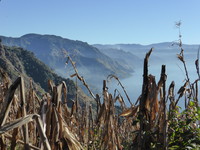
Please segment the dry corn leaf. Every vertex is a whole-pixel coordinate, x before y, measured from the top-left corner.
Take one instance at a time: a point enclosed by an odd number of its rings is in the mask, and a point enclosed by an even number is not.
[[[182,56],[179,54],[177,54],[177,56],[180,61],[184,62],[184,60],[183,56]]]
[[[119,115],[120,116],[127,117],[131,117],[135,116],[138,111],[139,107],[140,106],[135,106],[133,107],[132,107],[126,110]]]
[[[75,76],[77,76],[77,73],[72,74],[70,77],[73,78]]]
[[[66,140],[69,148],[71,150],[83,150],[83,148],[76,138],[76,137],[73,133],[69,131],[68,127],[65,125],[64,124],[63,131],[63,136]]]

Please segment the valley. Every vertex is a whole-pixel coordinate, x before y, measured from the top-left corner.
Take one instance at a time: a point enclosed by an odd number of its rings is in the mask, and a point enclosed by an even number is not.
[[[158,43],[149,45],[131,44],[124,44],[106,45],[98,44],[90,45],[85,42],[72,40],[53,35],[28,34],[18,38],[15,38],[0,36],[2,43],[8,46],[18,46],[29,50],[34,53],[35,56],[46,64],[56,72],[56,73],[65,78],[70,78],[74,71],[70,63],[66,66],[66,54],[72,58],[81,76],[83,76],[91,88],[93,92],[101,95],[102,81],[107,79],[107,76],[111,74],[118,76],[127,90],[133,102],[135,102],[141,93],[142,83],[143,59],[146,53],[150,48],[154,48],[151,58],[149,61],[149,67],[150,73],[156,76],[158,82],[161,69],[160,65],[165,64],[167,68],[167,74],[168,78],[167,87],[174,80],[176,80],[176,92],[181,87],[185,79],[184,69],[182,64],[177,58],[177,54],[181,51],[175,43],[172,47],[173,42]],[[192,82],[197,78],[195,65],[194,63],[197,57],[198,45],[183,45],[185,52],[185,57],[188,69],[190,73],[191,79]],[[111,81],[108,86],[111,93],[115,90],[116,86],[115,81]],[[89,95],[87,89],[78,81],[78,85]]]

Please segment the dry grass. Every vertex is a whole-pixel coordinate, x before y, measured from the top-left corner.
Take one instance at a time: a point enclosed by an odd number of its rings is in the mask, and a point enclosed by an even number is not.
[[[0,147],[2,150],[7,149],[13,150],[20,147],[26,149],[34,149],[57,150],[68,149],[72,150],[91,149],[113,150],[124,149],[152,149],[152,147],[159,149],[167,149],[169,144],[169,123],[170,117],[177,115],[173,111],[177,109],[177,103],[182,96],[194,93],[197,106],[198,104],[198,86],[195,86],[191,89],[186,82],[179,91],[179,97],[176,101],[174,94],[174,83],[173,81],[166,95],[166,81],[165,66],[162,66],[160,79],[157,84],[154,76],[148,74],[148,60],[152,52],[152,48],[146,55],[144,62],[143,84],[142,93],[138,100],[139,101],[139,105],[133,105],[119,79],[115,76],[110,76],[118,80],[126,94],[128,100],[130,101],[131,107],[128,109],[121,95],[111,95],[107,90],[106,81],[103,82],[103,91],[102,102],[99,95],[94,96],[94,95],[91,91],[90,93],[97,103],[95,116],[90,104],[86,103],[84,108],[80,106],[76,98],[71,109],[66,104],[67,100],[67,88],[64,82],[57,86],[56,86],[51,82],[49,82],[50,92],[46,94],[40,99],[31,87],[28,89],[24,89],[24,84],[23,77],[20,77],[9,86],[9,77],[1,70],[2,77],[0,85],[0,106],[1,110],[0,117]],[[90,90],[85,81],[78,73],[77,69],[72,77],[76,77]],[[118,115],[116,112],[115,102],[120,101],[122,113]],[[170,99],[169,112],[167,109],[167,100]],[[183,63],[184,57],[179,55],[178,57]],[[197,81],[192,85],[198,85],[198,81]],[[188,102],[185,106],[189,106]],[[71,58],[68,59],[72,62]]]

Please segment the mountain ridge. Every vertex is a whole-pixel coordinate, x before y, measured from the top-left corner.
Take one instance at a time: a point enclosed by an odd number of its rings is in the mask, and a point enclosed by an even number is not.
[[[90,74],[94,74],[93,70],[96,70],[95,74],[97,74],[102,80],[106,78],[109,74],[114,74],[118,76],[123,77],[128,76],[134,70],[130,68],[123,67],[123,65],[104,54],[99,50],[95,47],[90,45],[86,42],[72,40],[58,36],[45,34],[45,35],[36,34],[30,33],[32,34],[27,34],[20,37],[16,38],[1,36],[0,37],[2,40],[3,44],[10,46],[17,46],[22,47],[31,51],[35,53],[35,56],[55,70],[62,76],[66,76],[66,68],[65,63],[66,59],[61,51],[66,51],[69,56],[76,60],[76,65],[79,70],[83,70],[90,73],[88,74],[90,75],[82,73],[87,79],[91,79],[91,78]],[[86,59],[92,60],[92,63],[87,63],[83,60],[88,60]],[[95,83],[95,80],[92,79]],[[97,65],[97,67],[94,66]]]
[[[130,51],[131,47],[132,49],[141,48],[168,48],[166,47],[171,48],[175,48],[171,45],[177,45],[179,44],[175,41],[176,42],[172,41],[174,42],[168,42],[154,43],[145,45],[141,44],[94,44],[92,45],[100,49],[105,49],[112,48],[118,50],[116,49],[121,50]],[[200,46],[197,44],[182,44],[183,48],[188,48],[189,46],[189,48],[193,47],[197,48]]]
[[[10,47],[2,45],[0,41],[0,67],[3,71],[7,73],[10,78],[14,81],[17,77],[22,76],[24,77],[26,87],[27,87],[31,86],[29,85],[32,80],[34,88],[41,96],[46,92],[44,91],[48,92],[48,81],[51,80],[57,85],[63,82],[63,81],[66,83],[67,87],[67,94],[68,100],[74,100],[76,96],[76,88],[75,84],[72,80],[63,78],[59,76],[52,70],[42,62],[35,57],[33,53],[22,48],[18,47]],[[80,103],[83,104],[88,100],[92,102],[93,103],[91,98],[87,97],[79,88],[79,95]],[[68,102],[71,103],[71,101]]]

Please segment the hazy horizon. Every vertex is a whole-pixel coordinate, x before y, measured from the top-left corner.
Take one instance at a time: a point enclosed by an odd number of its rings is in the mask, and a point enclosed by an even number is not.
[[[90,45],[135,45],[146,46],[158,44],[170,43],[177,42],[176,40],[174,41],[168,41],[158,42],[146,44],[136,43],[106,43],[108,44],[102,43],[97,43],[91,44],[86,41],[82,41],[80,42],[85,42],[89,44]],[[22,37],[26,35],[33,34],[48,36],[56,36],[60,37],[64,39],[67,39],[75,41],[78,40],[76,41],[81,41],[76,39],[71,39],[67,37],[65,37],[58,35],[52,34],[48,34],[32,33],[27,33],[25,34],[24,34],[20,36],[11,36],[1,35],[0,33],[0,37],[1,36],[12,38],[18,38]],[[185,45],[200,45],[200,43],[189,44],[187,43],[182,43]]]

